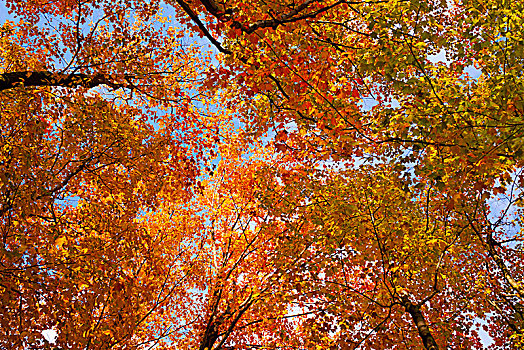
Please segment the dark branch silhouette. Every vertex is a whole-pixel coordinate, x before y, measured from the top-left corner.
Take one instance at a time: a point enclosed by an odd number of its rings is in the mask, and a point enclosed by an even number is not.
[[[0,91],[6,90],[21,86],[47,86],[66,87],[70,88],[79,87],[92,88],[101,85],[107,85],[113,88],[123,87],[124,85],[116,83],[109,77],[99,73],[94,75],[80,73],[72,74],[68,74],[45,71],[23,71],[19,72],[12,72],[0,74]]]
[[[344,3],[348,3],[347,1],[343,0],[336,2],[335,3],[310,12],[305,12],[311,4],[322,2],[318,0],[306,0],[305,2],[295,7],[287,13],[282,13],[269,20],[259,20],[247,25],[235,20],[230,24],[234,27],[239,29],[248,34],[255,32],[258,28],[276,28],[280,25],[310,18],[314,18],[318,15]],[[212,0],[200,0],[208,12],[220,20],[228,19],[230,14],[234,13],[234,9],[226,9],[223,11],[219,10],[218,5]],[[359,4],[362,2],[358,1],[356,2],[348,2],[352,4]]]
[[[232,52],[222,47],[221,43],[216,40],[207,29],[198,16],[191,8],[187,3],[182,0],[176,0],[177,2],[191,19],[199,28],[202,32],[212,43],[221,53],[228,54]]]

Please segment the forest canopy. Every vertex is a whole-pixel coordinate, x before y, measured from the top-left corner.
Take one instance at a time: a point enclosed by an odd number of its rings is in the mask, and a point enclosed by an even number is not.
[[[524,347],[524,311],[522,206],[524,179],[524,1],[414,0],[353,1],[339,0],[222,1],[208,0],[145,1],[7,0],[1,6],[0,44],[0,348],[11,349],[429,349],[518,349]]]

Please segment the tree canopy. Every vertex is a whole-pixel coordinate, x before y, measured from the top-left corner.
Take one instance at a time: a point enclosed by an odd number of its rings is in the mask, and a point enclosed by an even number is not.
[[[524,1],[414,0],[345,1],[295,0],[275,1],[201,0],[151,1],[7,0],[5,21],[0,27],[0,348],[25,349],[462,349],[516,349],[524,347],[524,311],[522,205],[524,178]],[[57,334],[54,340],[44,339],[49,330]]]

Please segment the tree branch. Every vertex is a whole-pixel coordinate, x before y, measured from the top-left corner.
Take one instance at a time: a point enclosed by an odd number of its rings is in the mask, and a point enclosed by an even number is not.
[[[74,74],[68,74],[45,71],[23,71],[19,72],[12,72],[0,74],[0,91],[11,89],[20,86],[47,86],[66,87],[70,88],[79,87],[93,88],[99,85],[107,85],[113,88],[123,87],[123,84],[118,84],[106,76],[100,73],[92,75],[80,73]]]
[[[232,21],[231,26],[240,29],[245,33],[250,34],[260,28],[275,28],[282,24],[294,22],[308,18],[312,18],[337,6],[344,3],[351,4],[360,4],[360,1],[352,2],[348,2],[345,0],[341,0],[312,12],[301,14],[304,11],[313,3],[320,3],[322,0],[306,0],[305,2],[295,7],[289,12],[280,14],[269,20],[259,20],[247,25],[235,20]],[[216,3],[212,0],[200,0],[207,11],[221,21],[224,17],[228,18],[230,14],[235,13],[234,9],[224,9],[224,11],[220,11]]]
[[[227,54],[231,54],[231,51],[227,50],[222,47],[221,43],[216,40],[207,29],[198,16],[191,8],[187,3],[182,0],[175,0],[189,16],[192,20],[199,28],[202,32],[212,43],[221,53]],[[218,11],[218,9],[215,10]]]
[[[494,239],[491,230],[488,229],[486,233],[486,238],[484,240],[481,232],[474,224],[473,220],[467,215],[466,215],[471,227],[487,250],[489,255],[493,260],[502,273],[506,281],[510,286],[518,295],[522,301],[524,298],[524,288],[522,284],[513,278],[512,274],[506,265],[505,261],[497,251],[498,242]]]

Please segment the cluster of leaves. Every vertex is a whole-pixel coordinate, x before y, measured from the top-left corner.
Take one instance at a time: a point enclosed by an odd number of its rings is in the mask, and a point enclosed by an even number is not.
[[[0,348],[112,349],[238,349],[283,348],[300,349],[483,348],[479,327],[491,337],[491,349],[523,347],[524,337],[521,212],[523,179],[524,51],[524,2],[500,0],[278,1],[199,0],[187,1],[10,1],[6,4],[16,21],[6,21],[0,29],[0,220]],[[41,332],[53,329],[58,335],[54,342],[45,341]],[[204,39],[218,52],[215,56],[200,43]]]

